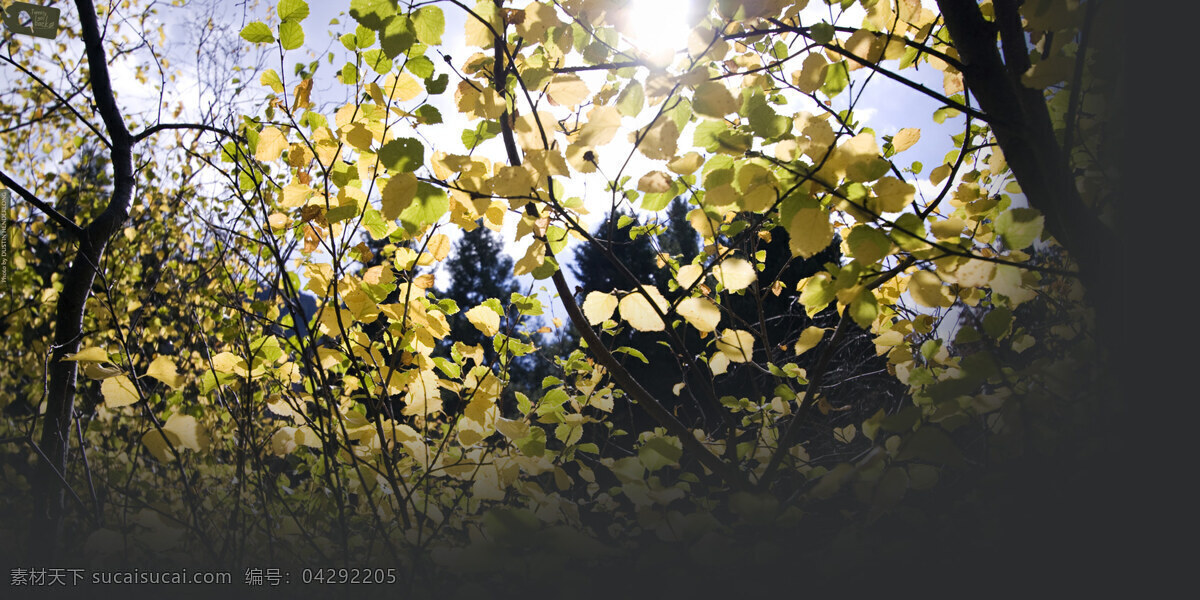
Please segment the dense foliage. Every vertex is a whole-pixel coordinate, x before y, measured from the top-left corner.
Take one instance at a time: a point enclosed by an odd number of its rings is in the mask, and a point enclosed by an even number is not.
[[[354,0],[330,27],[336,45],[305,62],[321,31],[304,0],[281,0],[208,59],[235,61],[200,122],[171,121],[185,106],[164,96],[161,109],[129,114],[109,75],[135,55],[134,78],[149,91],[175,86],[162,29],[135,1],[100,7],[82,0],[51,43],[5,33],[0,96],[0,183],[15,191],[10,307],[4,310],[0,496],[4,558],[68,559],[96,566],[177,564],[401,567],[405,585],[469,591],[529,578],[569,595],[642,590],[705,593],[717,571],[740,572],[744,585],[819,575],[834,578],[863,569],[921,577],[922,558],[982,569],[958,550],[1004,539],[1008,507],[1026,501],[1008,482],[1048,465],[1091,464],[1104,448],[1089,437],[1123,402],[1106,362],[1105,297],[1116,285],[1103,266],[1119,246],[1111,225],[1118,174],[1109,163],[1113,74],[1098,40],[1114,27],[1114,10],[1099,2],[915,0],[693,1],[685,50],[648,55],[626,33],[636,1],[406,2]],[[905,160],[931,111],[913,115],[914,126],[885,134],[861,123],[863,90],[886,79],[933,106],[932,122],[957,124],[941,164]],[[580,591],[578,572],[628,572]],[[443,52],[457,22],[467,48]]]

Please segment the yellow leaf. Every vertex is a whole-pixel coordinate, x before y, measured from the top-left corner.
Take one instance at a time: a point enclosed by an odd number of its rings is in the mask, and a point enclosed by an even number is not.
[[[879,213],[891,213],[900,212],[913,201],[916,190],[914,186],[894,177],[888,176],[880,179],[873,187],[874,192],[879,198],[873,199],[870,207]]]
[[[390,96],[403,102],[414,98],[424,91],[424,87],[413,77],[404,71],[397,74],[394,72],[389,74],[385,81],[385,85],[383,91],[387,92]]]
[[[620,316],[629,323],[636,330],[645,332],[650,331],[661,331],[665,329],[665,325],[645,295],[649,295],[659,309],[665,312],[669,305],[656,288],[649,286],[640,286],[645,293],[632,292],[624,296],[619,303]]]
[[[125,374],[105,379],[101,387],[102,394],[104,397],[106,407],[111,408],[115,408],[130,405],[136,403],[139,399],[136,389],[132,381]]]
[[[662,171],[651,171],[640,178],[637,185],[637,190],[648,193],[660,193],[665,192],[671,189],[671,177]]]
[[[247,374],[247,365],[245,360],[229,352],[221,352],[211,358],[214,370],[223,373],[235,373],[241,375]]]
[[[920,138],[920,130],[915,128],[903,128],[893,136],[892,145],[897,152],[901,152],[909,148],[917,142]]]
[[[917,303],[930,308],[947,307],[953,305],[953,300],[937,275],[929,271],[919,271],[910,278],[907,288],[910,295]]]
[[[355,148],[361,151],[369,150],[373,140],[373,136],[370,130],[361,123],[354,123],[344,134],[347,142]]]
[[[293,111],[310,107],[310,96],[313,85],[313,79],[310,77],[300,82],[294,89],[294,98]]]
[[[687,215],[689,222],[692,226],[700,235],[704,239],[711,239],[715,237],[714,227],[711,217],[705,213],[702,209],[697,208],[690,211]]]
[[[176,438],[172,440],[176,447],[183,447],[198,451],[206,450],[209,445],[209,439],[207,434],[195,417],[176,413],[168,418],[162,429]]]
[[[951,171],[951,166],[944,164],[933,169],[930,174],[930,180],[932,185],[937,185],[948,177]]]
[[[942,239],[957,237],[962,233],[967,223],[963,219],[956,217],[952,217],[947,219],[933,222],[929,225],[930,230],[937,238]]]
[[[100,363],[110,362],[107,353],[99,348],[95,347],[88,347],[61,360],[66,361],[93,362]]]
[[[717,353],[708,360],[709,367],[714,376],[724,374],[727,370],[730,361],[727,355],[723,353]]]
[[[750,361],[753,355],[754,337],[749,331],[726,329],[716,342],[717,348],[729,361],[741,363]]]
[[[801,70],[793,73],[793,81],[800,90],[806,93],[813,93],[823,85],[828,67],[828,63],[824,56],[818,53],[814,52],[808,55],[803,62]]]
[[[638,147],[642,154],[651,159],[670,160],[675,156],[679,131],[673,120],[662,118],[646,131],[645,135]],[[631,133],[631,138],[637,134]]]
[[[593,109],[588,113],[588,121],[581,126],[574,143],[584,146],[593,147],[606,144],[613,139],[621,124],[621,115],[615,106],[601,106]]]
[[[439,262],[445,259],[450,252],[452,243],[447,235],[438,233],[431,237],[426,250],[433,255],[434,260]]]
[[[304,205],[313,192],[312,188],[307,185],[296,182],[292,182],[283,188],[283,198],[279,205],[282,208],[290,208]]]
[[[703,157],[695,151],[691,151],[686,154],[668,162],[667,168],[673,172],[680,175],[687,175],[693,173],[700,168],[704,161]]]
[[[570,74],[556,75],[547,86],[547,92],[553,104],[570,107],[577,106],[589,97],[590,92],[587,86],[578,75]]]
[[[834,231],[829,219],[828,211],[818,208],[804,208],[797,211],[788,227],[790,247],[793,254],[806,258],[810,257],[822,251],[832,242]]]
[[[699,331],[708,332],[714,331],[721,318],[721,314],[719,308],[709,300],[702,298],[686,298],[679,303],[677,310],[678,314],[686,320]]]
[[[528,423],[518,420],[510,420],[501,417],[496,420],[495,427],[500,433],[511,440],[516,440],[521,439],[527,436],[530,429]]]
[[[492,190],[495,195],[505,197],[528,196],[532,195],[534,186],[534,179],[527,169],[522,166],[508,166],[498,165],[492,181]]]
[[[397,219],[402,212],[412,203],[418,187],[416,176],[412,173],[399,173],[390,178],[381,191],[382,208],[381,213],[385,219],[391,221]]]
[[[587,293],[582,308],[584,313],[590,325],[597,325],[606,320],[611,318],[618,305],[618,299],[611,294],[594,291]]]
[[[280,456],[289,454],[298,448],[295,438],[296,427],[282,427],[272,435],[271,442],[271,453]]]
[[[822,174],[833,173],[835,177],[840,178],[845,177],[850,170],[857,165],[863,165],[879,157],[879,150],[873,133],[865,132],[857,135],[836,148],[820,171]]]
[[[172,439],[169,446],[167,439],[162,432],[157,429],[152,429],[142,436],[141,442],[159,462],[168,462],[174,459],[174,454],[170,451],[170,446],[175,444],[175,440]]]
[[[465,315],[469,322],[473,325],[486,336],[494,336],[499,332],[500,322],[500,316],[492,309],[486,306],[479,305],[467,311]]]
[[[182,385],[183,381],[183,377],[178,374],[176,366],[171,357],[160,355],[152,361],[147,370],[146,375],[155,378],[167,385],[173,390]]]
[[[794,349],[797,356],[813,348],[820,342],[824,335],[825,331],[822,327],[810,326],[803,331],[795,345]]]
[[[684,289],[690,289],[696,281],[700,279],[704,273],[704,269],[699,265],[689,264],[680,267],[676,275],[676,280],[679,286]]]
[[[270,126],[263,129],[259,136],[256,152],[256,159],[265,162],[271,162],[279,158],[282,152],[287,146],[286,136],[276,127]]]
[[[707,81],[697,86],[693,99],[693,110],[698,114],[718,119],[738,110],[739,105],[727,88],[718,81]]]
[[[751,285],[757,278],[757,274],[752,264],[744,259],[736,258],[727,258],[714,268],[713,273],[718,281],[729,291],[739,291]]]
[[[995,272],[996,264],[991,262],[975,259],[971,259],[962,264],[958,265],[953,275],[957,283],[963,287],[978,288],[985,286],[991,281]]]
[[[290,419],[294,422],[295,418],[299,416],[293,408],[284,400],[282,396],[274,396],[266,405],[269,412],[277,416]]]
[[[95,380],[103,380],[123,373],[123,370],[116,366],[93,362],[84,362],[82,365],[83,372],[86,377]]]

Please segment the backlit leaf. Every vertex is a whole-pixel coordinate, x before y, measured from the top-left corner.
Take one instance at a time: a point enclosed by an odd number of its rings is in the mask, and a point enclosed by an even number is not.
[[[757,274],[752,264],[744,259],[736,258],[728,258],[713,268],[713,274],[717,279],[728,291],[738,291],[750,286],[757,278]]]
[[[1014,250],[1022,250],[1033,244],[1041,235],[1044,225],[1044,217],[1037,209],[1027,208],[1015,208],[1000,214],[995,220],[995,231],[1000,234],[1006,246]]]
[[[381,191],[382,208],[381,213],[386,220],[395,220],[412,202],[417,191],[418,181],[413,173],[400,173],[389,179]]]
[[[748,362],[753,358],[754,336],[750,332],[742,330],[726,329],[716,342],[717,349],[730,361],[740,363]]]
[[[819,208],[802,208],[795,213],[788,227],[789,243],[792,254],[806,258],[810,257],[822,251],[832,242],[834,233],[827,210]]]
[[[794,347],[795,354],[799,355],[813,348],[820,342],[824,335],[825,331],[822,327],[810,326],[802,332]]]
[[[901,152],[909,148],[917,142],[920,138],[920,130],[915,128],[903,128],[893,136],[892,145],[897,152]]]
[[[665,329],[665,325],[663,321],[655,311],[653,306],[642,293],[632,292],[623,297],[619,302],[620,316],[638,331],[661,331]],[[669,305],[656,288],[649,286],[641,286],[644,291],[652,298],[659,309],[665,311]]]
[[[298,22],[292,21],[285,21],[280,24],[280,35],[279,39],[282,47],[286,50],[292,50],[298,48],[303,44],[305,37],[302,26]]]
[[[587,293],[582,308],[584,313],[590,325],[597,325],[606,320],[611,318],[618,305],[618,299],[610,294],[594,291]]]
[[[463,313],[470,323],[486,336],[494,336],[499,333],[500,321],[500,315],[490,308],[481,304]]]
[[[105,379],[102,384],[101,389],[104,398],[105,406],[109,408],[116,408],[130,405],[136,403],[139,399],[136,388],[131,380],[125,374]]]
[[[435,45],[443,43],[441,37],[444,31],[445,25],[443,11],[438,6],[424,6],[413,13],[412,18],[412,26],[418,41],[428,45]]]
[[[571,107],[577,106],[589,97],[590,91],[585,82],[577,75],[569,74],[555,76],[547,86],[547,93],[555,104],[562,106]]]
[[[699,331],[710,332],[715,330],[721,318],[721,314],[719,308],[709,300],[702,298],[686,298],[678,304],[677,313],[681,316]]]
[[[106,352],[96,347],[87,347],[87,348],[63,358],[62,360],[66,361],[95,362],[99,363],[110,362],[109,358]]]
[[[176,366],[172,358],[168,356],[160,355],[153,360],[146,371],[146,375],[155,378],[167,385],[172,389],[176,389],[182,385],[183,381],[183,377],[178,374]]]
[[[306,18],[310,12],[308,4],[303,0],[280,0],[278,5],[277,12],[281,20],[286,21],[300,21]]]
[[[272,162],[279,158],[282,152],[287,146],[287,140],[283,133],[276,127],[270,126],[263,129],[259,136],[255,157],[259,160],[265,162]]]
[[[411,138],[399,138],[388,142],[381,147],[378,154],[381,163],[391,171],[396,172],[411,172],[417,170],[424,162],[424,147],[419,140]]]
[[[275,39],[269,27],[265,24],[261,22],[256,21],[249,24],[241,30],[240,35],[242,38],[252,43],[273,43]]]
[[[207,449],[210,443],[209,436],[195,417],[177,413],[169,417],[163,426],[163,430],[172,434],[176,438],[172,440],[176,447],[182,447],[197,451],[202,451]]]

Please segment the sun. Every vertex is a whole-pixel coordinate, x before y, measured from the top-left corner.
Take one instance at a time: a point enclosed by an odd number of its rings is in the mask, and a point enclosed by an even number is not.
[[[691,13],[694,9],[692,0],[632,0],[626,8],[624,32],[635,47],[649,57],[652,62],[670,62],[675,52],[686,47],[693,22]]]

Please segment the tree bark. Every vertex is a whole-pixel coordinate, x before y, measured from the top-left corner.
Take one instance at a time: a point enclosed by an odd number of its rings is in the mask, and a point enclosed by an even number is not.
[[[83,228],[73,262],[68,269],[56,307],[54,344],[49,366],[45,416],[39,443],[44,458],[38,463],[34,484],[35,511],[30,527],[30,546],[34,560],[49,564],[55,559],[65,508],[65,478],[69,461],[69,431],[74,410],[78,363],[61,359],[78,351],[81,342],[84,312],[108,242],[127,220],[134,180],[132,149],[133,139],[125,124],[113,93],[95,10],[91,0],[76,0],[90,73],[90,83],[95,104],[104,121],[111,144],[111,161],[114,171],[114,187],[107,206],[93,222]]]
[[[1085,204],[1077,188],[1073,168],[1057,138],[1043,92],[1023,85],[1021,78],[1030,66],[1028,46],[1018,10],[1020,0],[995,0],[995,21],[986,20],[975,0],[938,0],[938,6],[962,62],[965,84],[982,108],[1009,165],[1029,203],[1044,215],[1046,228],[1061,244],[1078,264],[1080,275],[1101,324],[1117,323],[1122,272],[1119,266],[1124,255],[1121,239],[1114,230],[1103,223],[1095,212]],[[1121,334],[1100,329],[1101,338],[1111,340]]]

